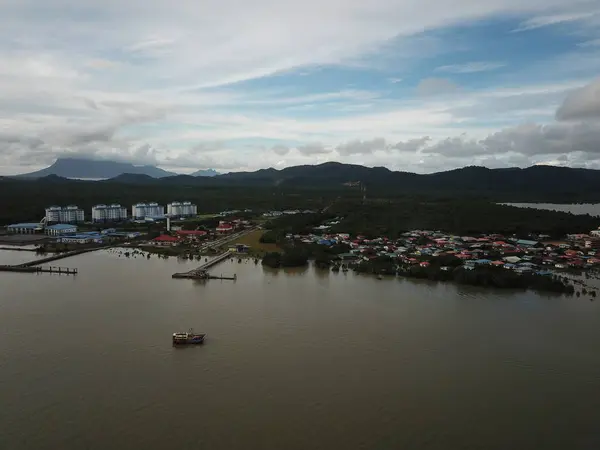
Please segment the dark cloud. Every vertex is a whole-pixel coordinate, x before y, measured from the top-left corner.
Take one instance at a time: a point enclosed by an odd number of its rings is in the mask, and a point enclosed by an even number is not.
[[[585,120],[590,119],[600,119],[600,79],[570,93],[556,112],[556,119],[560,121]]]
[[[385,139],[381,138],[377,138],[370,140],[354,140],[340,145],[336,147],[336,149],[340,155],[344,155],[345,156],[350,155],[371,154],[375,151],[380,150],[387,150],[387,144]]]
[[[276,145],[272,147],[271,150],[278,155],[282,156],[287,154],[288,152],[289,154],[290,149],[289,147],[282,145]]]
[[[390,147],[393,149],[403,152],[408,152],[413,153],[421,149],[426,146],[426,145],[431,139],[428,135],[423,137],[399,142]]]
[[[325,154],[330,153],[332,149],[325,148],[322,144],[318,143],[313,143],[297,147],[296,150],[300,153],[306,156],[312,155]]]
[[[64,142],[68,145],[74,146],[97,142],[108,142],[112,140],[117,130],[118,126],[114,125],[107,126],[103,126],[96,128],[92,128],[85,130],[77,130],[73,131],[68,135],[64,135]]]
[[[533,124],[525,124],[504,129],[479,140],[468,139],[464,136],[445,139],[425,148],[420,151],[426,154],[436,154],[451,157],[487,156],[514,153],[528,156],[561,154],[575,152],[579,152],[596,154],[600,153],[600,124],[582,122],[584,123],[555,123],[547,125]]]
[[[438,154],[448,156],[461,157],[476,156],[488,153],[487,148],[478,141],[470,139],[463,135],[459,137],[449,137],[421,150],[422,153],[427,153]]]

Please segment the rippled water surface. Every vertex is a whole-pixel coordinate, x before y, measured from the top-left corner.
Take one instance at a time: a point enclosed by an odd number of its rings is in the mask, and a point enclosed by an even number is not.
[[[242,449],[246,450],[341,449],[600,449],[600,306],[600,301],[516,292],[490,291],[433,283],[319,272],[311,268],[286,272],[265,270],[251,262],[226,262],[213,269],[213,273],[238,274],[237,282],[172,280],[170,274],[195,267],[196,262],[119,257],[117,253],[104,251],[63,260],[59,265],[79,268],[78,277],[0,273],[0,449]],[[192,326],[209,334],[205,346],[175,350],[170,343],[171,332]],[[25,252],[0,252],[1,265],[34,257]]]

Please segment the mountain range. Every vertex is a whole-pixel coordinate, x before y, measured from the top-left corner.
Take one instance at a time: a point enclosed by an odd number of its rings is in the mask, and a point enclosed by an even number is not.
[[[66,157],[59,158],[50,166],[46,168],[35,172],[19,175],[19,177],[28,178],[40,178],[51,175],[74,179],[110,179],[125,174],[129,174],[146,175],[153,178],[161,178],[175,176],[179,174],[173,172],[167,171],[151,165],[144,165],[140,166],[122,162],[111,161],[93,160],[81,158],[75,158]],[[212,169],[196,171],[192,176],[207,177],[217,176],[219,173]]]
[[[212,170],[197,172],[191,175],[174,174],[152,166],[135,166],[123,163],[90,161],[63,158],[47,169],[22,176],[55,183],[66,178],[104,178],[103,183],[115,182],[132,185],[185,186],[233,186],[246,188],[259,187],[290,189],[340,189],[358,192],[362,190],[372,197],[385,197],[389,195],[422,195],[474,196],[492,198],[504,201],[528,201],[579,202],[600,199],[600,170],[549,166],[534,166],[526,168],[512,168],[492,169],[476,166],[429,174],[420,174],[390,170],[383,167],[369,167],[332,162],[316,165],[295,166],[279,170],[271,168],[250,172],[237,172],[218,175]]]

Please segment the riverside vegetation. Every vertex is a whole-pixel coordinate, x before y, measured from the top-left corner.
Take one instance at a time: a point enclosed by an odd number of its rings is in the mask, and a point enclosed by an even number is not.
[[[573,286],[563,278],[552,274],[518,273],[503,268],[486,265],[474,267],[466,267],[461,259],[453,255],[424,256],[419,259],[426,264],[408,264],[388,256],[379,256],[364,260],[358,258],[346,263],[340,256],[351,251],[348,244],[321,245],[313,242],[309,243],[299,241],[292,237],[314,233],[316,228],[325,222],[331,223],[325,233],[346,233],[352,236],[362,235],[372,239],[384,236],[393,239],[410,230],[405,226],[421,220],[421,224],[453,221],[460,233],[468,229],[475,234],[483,232],[482,226],[490,226],[494,232],[510,233],[525,238],[545,232],[550,236],[556,237],[582,230],[576,227],[597,227],[597,221],[585,216],[571,222],[572,215],[533,210],[526,212],[522,209],[497,205],[475,204],[470,208],[457,208],[460,217],[443,219],[452,211],[450,202],[438,202],[441,212],[430,203],[415,211],[390,209],[383,205],[355,205],[351,209],[347,205],[337,204],[325,213],[281,217],[265,224],[266,231],[261,238],[262,242],[278,244],[281,251],[267,253],[262,260],[263,265],[270,267],[289,267],[306,265],[311,258],[319,268],[340,267],[350,268],[356,272],[380,275],[394,275],[438,281],[447,281],[477,286],[500,288],[525,289],[571,294],[575,291]],[[473,219],[473,223],[463,226],[460,221],[465,219],[466,211]],[[503,215],[488,217],[485,213],[502,212]],[[432,214],[417,216],[425,210]],[[346,217],[337,216],[345,211]],[[498,217],[492,226],[493,217]]]

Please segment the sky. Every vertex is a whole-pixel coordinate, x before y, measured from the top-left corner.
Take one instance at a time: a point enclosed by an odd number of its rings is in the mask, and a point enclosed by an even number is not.
[[[451,0],[73,0],[0,0],[0,176],[39,170],[66,156],[149,164],[182,173],[211,168],[224,172],[337,161],[428,174],[470,165],[491,167],[523,167],[546,164],[600,169],[600,0]]]

